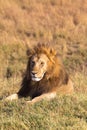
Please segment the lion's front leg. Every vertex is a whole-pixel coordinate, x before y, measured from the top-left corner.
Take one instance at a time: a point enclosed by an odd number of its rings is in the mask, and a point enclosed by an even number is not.
[[[8,101],[17,100],[19,97],[17,93],[13,94],[5,98],[5,101]]]
[[[56,97],[56,93],[54,92],[52,93],[43,94],[40,96],[36,97],[30,101],[27,101],[27,103],[33,104],[42,100],[42,99],[49,100],[50,100]]]

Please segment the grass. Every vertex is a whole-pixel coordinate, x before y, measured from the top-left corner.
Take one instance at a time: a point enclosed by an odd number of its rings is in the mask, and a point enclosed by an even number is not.
[[[32,106],[28,105],[24,105],[24,101],[22,99],[22,101],[7,103],[8,104],[3,103],[3,110],[1,105],[0,107],[1,111],[1,116],[0,114],[1,119],[1,123],[2,125],[1,130],[5,129],[7,130],[11,129],[14,130],[14,129],[18,130],[22,129],[26,130],[30,129],[37,130],[41,129],[40,130],[48,129],[51,130],[62,130],[60,129],[67,130],[71,130],[76,129],[81,130],[79,129],[86,130],[87,126],[87,101],[86,99],[85,101],[83,95],[77,96],[79,95],[72,95],[74,96],[69,96],[59,97],[59,96],[55,99],[50,102],[42,101],[41,102],[36,104]],[[5,116],[5,120],[4,118]]]
[[[69,95],[63,96],[58,95],[56,98],[49,102],[44,100],[37,103],[33,105],[26,104],[25,101],[29,99],[29,98],[11,102],[5,102],[0,100],[0,130],[87,130],[87,68],[87,25],[86,0],[82,1],[83,0],[75,1],[71,0],[65,1],[67,0],[32,0],[34,1],[28,0],[6,0],[6,3],[2,0],[0,2],[0,99],[5,98],[7,96],[18,91],[20,87],[21,81],[24,74],[27,62],[26,49],[27,51],[27,43],[30,47],[39,42],[44,43],[48,42],[53,45],[56,50],[57,50],[58,54],[62,59],[65,66],[74,84],[75,91],[73,95]]]

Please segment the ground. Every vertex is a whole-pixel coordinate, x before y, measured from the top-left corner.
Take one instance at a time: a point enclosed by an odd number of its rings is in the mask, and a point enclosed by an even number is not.
[[[76,0],[75,1],[71,0],[14,0],[5,0],[7,1],[0,0],[0,7],[0,130],[42,130],[87,130],[87,0]],[[39,42],[44,43],[48,43],[52,44],[57,51],[63,62],[74,84],[74,88],[75,90],[74,94],[70,95],[63,96],[57,95],[57,97],[50,102],[46,101],[42,101],[34,105],[30,105],[25,103],[26,99],[21,99],[17,101],[11,102],[5,102],[1,100],[2,99],[11,94],[18,91],[20,87],[21,81],[24,74],[27,62],[26,49],[27,51],[28,46],[30,47]]]

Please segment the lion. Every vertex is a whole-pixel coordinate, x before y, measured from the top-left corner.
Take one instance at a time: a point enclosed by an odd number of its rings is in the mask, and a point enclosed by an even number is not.
[[[69,94],[73,92],[74,91],[73,84],[69,77],[69,76],[66,71],[64,66],[59,58],[58,59],[57,53],[54,49],[44,44],[39,44],[36,46],[32,48],[34,49],[28,49],[27,53],[28,57],[28,61],[26,71],[22,81],[20,90],[17,93],[13,94],[12,95],[7,97],[6,100],[13,100],[18,99],[22,97],[28,97],[28,95],[31,99],[32,100],[26,102],[30,103],[34,103],[39,101],[43,99],[49,100],[52,99],[58,95],[56,94]]]

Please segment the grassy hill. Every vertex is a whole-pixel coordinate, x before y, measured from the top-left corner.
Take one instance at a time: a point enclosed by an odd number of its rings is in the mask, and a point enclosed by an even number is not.
[[[1,100],[0,101],[0,130],[87,130],[87,1],[85,0],[6,0],[5,2],[2,0],[0,2],[0,99],[4,98],[12,93],[17,92],[20,87],[21,80],[26,68],[27,60],[26,52],[27,48],[27,43],[29,47],[31,47],[39,42],[44,43],[48,43],[52,44],[62,59],[65,66],[74,84],[75,92],[73,95],[62,96],[58,96],[50,102],[42,101],[34,105],[25,104],[25,100],[29,99],[22,99],[18,101],[10,102],[7,103]]]

